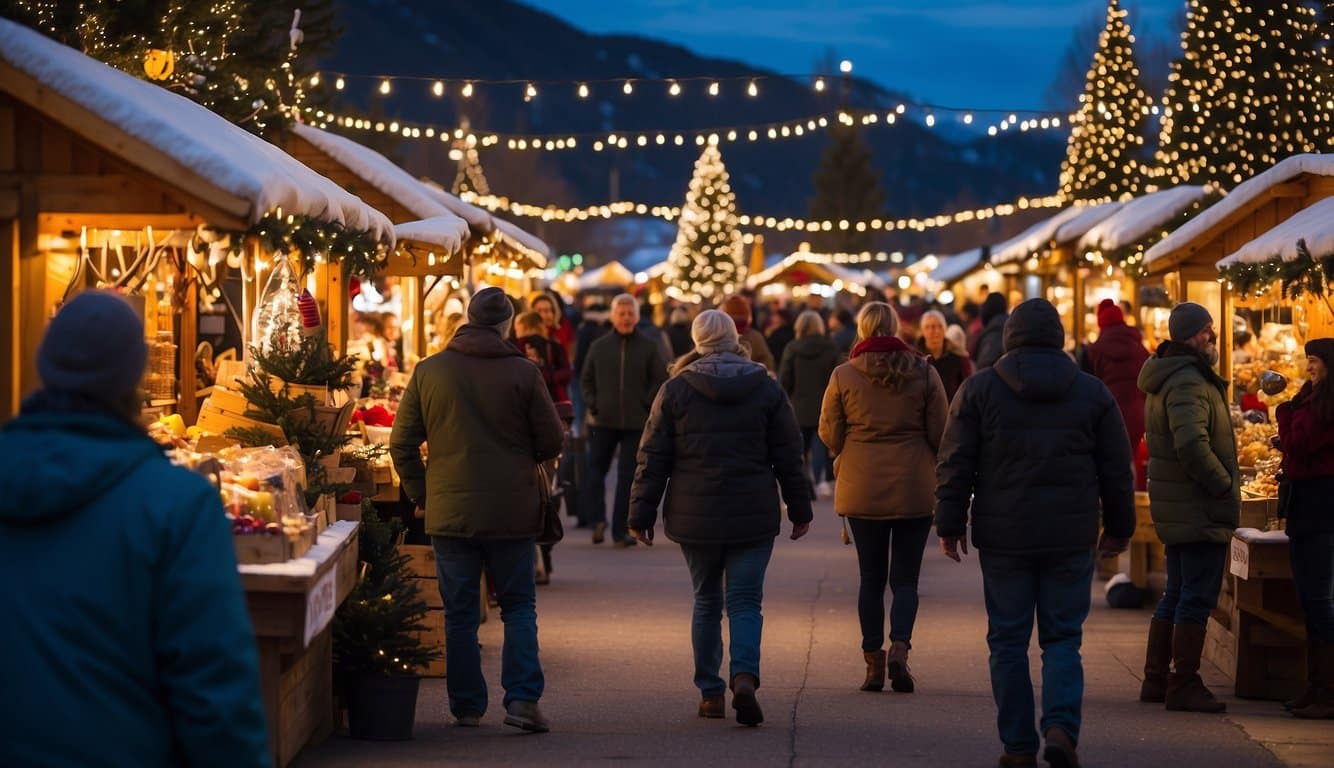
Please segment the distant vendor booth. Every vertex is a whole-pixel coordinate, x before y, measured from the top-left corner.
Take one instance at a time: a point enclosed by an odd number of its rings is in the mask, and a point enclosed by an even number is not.
[[[757,291],[762,300],[773,298],[788,298],[800,300],[812,295],[830,298],[841,292],[860,297],[879,292],[886,287],[884,280],[864,266],[875,261],[874,254],[813,253],[805,242],[797,251],[774,261],[761,271],[749,275],[745,283],[749,289]]]

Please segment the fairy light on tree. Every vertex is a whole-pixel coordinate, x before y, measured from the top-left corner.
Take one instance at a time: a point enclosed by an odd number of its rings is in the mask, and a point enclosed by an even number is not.
[[[1088,73],[1085,89],[1080,98],[1080,108],[1074,118],[1060,177],[1061,195],[1068,201],[1113,198],[1138,191],[1138,155],[1144,144],[1143,134],[1149,107],[1149,99],[1143,86],[1133,50],[1134,36],[1126,20],[1127,11],[1121,8],[1118,0],[1109,0],[1106,23]]]
[[[1320,45],[1315,10],[1290,0],[1262,3],[1251,0],[1189,0],[1187,25],[1182,37],[1182,55],[1174,63],[1163,108],[1164,113],[1155,174],[1173,183],[1216,183],[1227,189],[1293,154],[1329,149],[1330,114],[1330,83],[1321,84],[1317,71]]]
[[[688,301],[708,300],[729,293],[740,280],[744,245],[738,223],[734,193],[716,141],[709,141],[695,164],[694,171],[679,219],[678,235],[668,257],[668,281],[672,295]]]

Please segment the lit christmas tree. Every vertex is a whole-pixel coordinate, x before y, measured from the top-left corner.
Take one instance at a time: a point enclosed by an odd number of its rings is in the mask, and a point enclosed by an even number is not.
[[[740,278],[743,255],[742,234],[738,231],[735,199],[716,141],[710,141],[696,163],[679,220],[678,235],[669,255],[668,292],[675,298],[694,302],[713,299],[730,292]]]
[[[457,162],[457,172],[451,191],[456,195],[470,193],[481,196],[490,195],[489,185],[480,162],[476,139],[471,133],[469,120],[465,117],[461,122],[461,130],[468,138],[457,138],[451,143],[450,158]]]
[[[1330,119],[1329,98],[1316,80],[1319,50],[1316,11],[1292,0],[1261,3],[1250,0],[1190,0],[1182,56],[1174,64],[1166,97],[1155,175],[1160,185],[1211,182],[1230,188],[1292,154],[1328,149]]]
[[[1142,85],[1133,50],[1134,37],[1118,0],[1109,0],[1106,23],[1089,70],[1085,89],[1080,98],[1080,110],[1075,116],[1060,177],[1061,194],[1067,201],[1113,199],[1138,191],[1138,154],[1144,145],[1143,130],[1149,107],[1149,99]]]

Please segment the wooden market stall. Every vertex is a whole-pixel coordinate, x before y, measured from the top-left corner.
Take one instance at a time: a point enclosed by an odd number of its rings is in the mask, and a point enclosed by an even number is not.
[[[869,291],[880,291],[886,287],[884,280],[863,265],[888,260],[888,254],[847,254],[839,253],[829,254],[812,252],[808,243],[802,243],[797,251],[769,265],[761,271],[751,273],[746,280],[747,288],[758,291],[762,297],[784,295],[800,298],[811,293],[831,298],[840,291],[859,296],[866,296]]]

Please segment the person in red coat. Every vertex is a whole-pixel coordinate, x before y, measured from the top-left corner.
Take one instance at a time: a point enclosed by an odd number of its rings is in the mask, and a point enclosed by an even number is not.
[[[1306,618],[1308,686],[1302,696],[1284,705],[1299,719],[1334,719],[1334,605],[1330,597],[1334,592],[1334,507],[1329,500],[1334,494],[1334,383],[1328,374],[1334,363],[1334,338],[1308,340],[1306,345],[1308,381],[1291,401],[1278,406],[1276,413],[1279,428],[1278,443],[1283,454],[1282,467],[1285,490],[1281,504],[1286,515],[1293,581]]]
[[[1140,330],[1127,324],[1122,310],[1111,299],[1105,299],[1098,305],[1097,318],[1100,334],[1098,339],[1085,347],[1084,360],[1085,370],[1103,381],[1116,399],[1125,424],[1132,448],[1139,445],[1145,434],[1145,397],[1138,387],[1137,380],[1141,369],[1149,356]]]
[[[545,291],[540,291],[529,297],[529,309],[539,314],[547,329],[545,337],[561,345],[564,351],[566,359],[573,360],[575,351],[575,329],[566,315],[559,299],[555,294]]]

